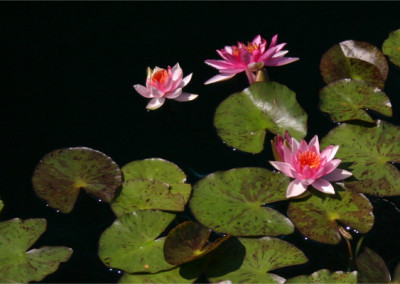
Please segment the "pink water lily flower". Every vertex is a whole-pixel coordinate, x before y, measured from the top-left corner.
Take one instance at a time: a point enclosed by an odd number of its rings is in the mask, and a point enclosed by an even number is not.
[[[327,147],[321,152],[318,137],[315,135],[308,145],[303,139],[300,143],[295,139],[291,137],[291,142],[281,144],[282,154],[282,161],[270,161],[271,165],[286,175],[294,179],[288,186],[286,194],[287,198],[298,196],[305,192],[309,185],[322,192],[330,194],[334,194],[334,188],[330,182],[339,181],[351,176],[352,174],[345,170],[337,168],[342,161],[339,159],[333,159],[340,147],[331,145]],[[289,139],[287,136],[285,139]]]
[[[255,73],[267,66],[278,66],[285,65],[298,60],[300,58],[284,57],[289,52],[286,50],[282,50],[286,43],[277,44],[278,35],[274,35],[267,50],[267,41],[259,35],[257,35],[252,42],[246,45],[242,42],[238,42],[237,46],[226,46],[222,49],[216,52],[221,56],[223,60],[206,60],[205,63],[219,70],[220,74],[216,75],[205,82],[205,84],[208,84],[229,79],[239,73],[245,71],[251,85],[254,82],[256,77]]]
[[[183,78],[183,72],[178,62],[172,69],[169,65],[167,69],[155,67],[153,71],[150,67],[147,71],[146,87],[136,83],[133,87],[138,93],[144,97],[151,99],[146,108],[150,110],[154,110],[160,107],[164,104],[166,98],[182,102],[194,100],[199,95],[182,92],[182,88],[188,84],[192,77],[192,73]]]

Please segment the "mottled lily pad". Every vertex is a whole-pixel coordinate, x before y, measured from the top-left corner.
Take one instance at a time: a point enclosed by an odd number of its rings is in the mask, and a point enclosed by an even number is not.
[[[275,134],[282,134],[287,130],[298,140],[304,138],[307,132],[307,115],[297,101],[295,93],[283,85],[276,82],[258,82],[245,89],[241,92],[233,94],[223,101],[217,108],[214,118],[214,124],[217,129],[218,135],[230,146],[246,152],[257,153],[262,151],[267,130]]]
[[[174,265],[178,265],[197,259],[214,250],[223,242],[227,240],[231,235],[227,235],[219,238],[213,242],[207,243],[211,232],[211,230],[193,221],[186,221],[170,231],[164,243],[164,256],[166,261]]]
[[[163,249],[165,237],[158,238],[175,217],[175,214],[160,211],[146,210],[142,210],[130,214],[126,214],[115,220],[113,224],[102,233],[99,243],[99,256],[103,263],[110,267],[123,270],[128,273],[145,272],[155,273],[175,267],[164,260]]]
[[[396,126],[384,121],[378,120],[376,127],[364,127],[356,125],[347,124],[343,124],[330,131],[322,140],[321,147],[325,147],[332,144],[341,146],[340,147],[336,157],[342,159],[342,163],[351,163],[349,167],[356,181],[349,180],[345,182],[347,188],[376,196],[389,196],[400,195],[400,171],[390,162],[400,163],[400,127]]]
[[[400,67],[400,29],[393,31],[389,34],[389,36],[384,42],[382,46],[382,50],[384,54],[388,56],[390,61],[394,64]]]
[[[233,283],[284,283],[285,279],[277,275],[267,272],[277,269],[289,266],[302,264],[308,261],[304,253],[291,244],[276,238],[264,237],[259,239],[245,238],[239,238],[239,245],[233,238],[224,243],[215,252],[206,272],[208,279],[212,282],[217,282],[229,280]]]
[[[36,168],[32,179],[34,188],[37,195],[47,201],[50,206],[64,213],[68,213],[72,211],[80,190],[82,189],[106,202],[111,202],[114,197],[115,191],[122,183],[122,177],[121,172],[117,164],[110,158],[101,152],[85,147],[77,147],[56,150],[44,156]]]
[[[169,185],[169,189],[171,193],[176,194],[181,194],[184,199],[186,204],[190,197],[191,191],[191,185],[185,183],[186,179],[186,175],[178,166],[171,162],[158,158],[151,158],[149,159],[134,161],[125,165],[122,169],[125,181],[136,179],[146,179],[153,180],[164,183]]]
[[[378,48],[366,42],[347,40],[333,46],[327,52],[323,54],[320,64],[321,75],[327,84],[346,78],[365,81],[373,86],[377,86],[382,89],[388,74],[388,65],[384,55],[382,53]]]
[[[290,180],[285,175],[260,168],[240,168],[222,172],[216,172],[205,177],[196,184],[193,189],[193,195],[189,203],[190,208],[198,221],[205,226],[212,229],[217,232],[239,236],[258,236],[265,235],[274,236],[292,233],[294,229],[292,224],[289,219],[280,213],[264,205],[270,203],[287,199],[286,196],[286,190]]]
[[[308,276],[306,275],[302,275],[292,278],[288,279],[285,283],[317,283],[315,284],[324,283],[348,283],[348,284],[352,283],[357,284],[357,271],[349,272],[345,272],[341,271],[331,272],[326,269],[322,269],[315,272]]]
[[[174,194],[170,192],[168,183],[167,184],[152,180],[144,180],[136,179],[134,180],[130,180],[123,183],[122,190],[119,195],[111,204],[112,209],[116,216],[120,217],[124,214],[130,213],[134,211],[153,209],[169,211],[184,211],[185,201],[181,194]]]
[[[369,85],[362,81],[345,79],[331,83],[320,91],[320,107],[321,111],[328,113],[333,121],[340,122],[351,120],[359,120],[369,122],[375,122],[364,109],[370,109],[387,116],[392,116],[392,107],[389,98],[380,89]]]
[[[40,248],[27,251],[37,240],[46,229],[46,219],[31,219],[23,220],[17,218],[6,221],[0,223],[0,283],[26,283],[32,281],[40,281],[46,276],[54,272],[58,269],[60,263],[68,260],[72,254],[72,249],[66,247],[56,246],[45,246]]]
[[[356,261],[357,268],[359,272],[359,279],[358,277],[360,283],[386,283],[391,282],[391,278],[390,273],[383,259],[375,252],[367,247],[365,247],[362,253],[357,256]]]
[[[350,191],[351,190],[342,191],[335,187],[336,192],[335,196],[318,194],[312,194],[302,199],[291,201],[288,208],[288,215],[296,227],[301,233],[309,238],[323,243],[332,244],[336,244],[340,242],[341,238],[338,221],[357,230],[361,233],[366,233],[371,229],[374,223],[373,207],[367,198],[362,194]]]

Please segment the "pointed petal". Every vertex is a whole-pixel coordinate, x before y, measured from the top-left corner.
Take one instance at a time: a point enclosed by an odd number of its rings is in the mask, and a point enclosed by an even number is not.
[[[317,179],[319,180],[315,180],[313,184],[312,182],[312,186],[316,189],[322,192],[329,194],[335,194],[334,188],[333,187],[330,182],[324,179]]]
[[[151,94],[150,90],[147,88],[139,84],[137,84],[133,86],[136,91],[141,95],[144,97],[148,98],[152,98],[153,96]]]
[[[182,102],[190,101],[195,99],[199,96],[197,94],[193,94],[182,92],[181,95],[175,98],[174,99],[174,100]]]
[[[174,91],[166,93],[164,96],[166,98],[172,99],[176,98],[181,95],[182,91],[182,88],[177,88],[179,89],[175,89]]]
[[[273,58],[275,58],[282,57],[288,53],[288,50],[282,50],[280,51],[275,53],[272,57]]]
[[[205,85],[221,81],[227,80],[235,76],[237,74],[219,74],[217,75],[216,75],[211,78],[204,83]]]
[[[172,80],[175,81],[180,80],[182,78],[183,74],[182,70],[179,64],[180,63],[176,63],[176,64],[172,69]]]
[[[307,186],[306,186],[299,181],[298,179],[294,179],[289,185],[287,189],[286,196],[288,198],[298,196],[305,192],[307,188]]]
[[[146,107],[147,109],[152,110],[158,109],[160,107],[164,104],[165,100],[165,98],[154,98],[150,100],[150,101]]]
[[[269,67],[275,66],[279,66],[286,65],[299,60],[299,58],[287,57],[280,57],[278,58],[273,58],[268,61],[267,60],[266,66],[271,66]]]
[[[190,81],[192,77],[193,73],[190,73],[190,74],[186,76],[182,79],[183,85],[182,87],[186,86]]]
[[[338,167],[342,160],[338,159],[333,159],[324,166],[322,171],[321,172],[321,177],[322,175],[324,176],[330,173],[335,169]]]
[[[353,175],[352,174],[352,173],[348,171],[341,169],[335,169],[330,173],[324,176],[324,180],[325,179],[329,181],[339,181],[347,178]]]
[[[229,69],[235,66],[235,65],[230,62],[225,61],[221,60],[205,60],[205,63],[210,66],[217,69]]]
[[[322,151],[320,156],[321,158],[326,157],[326,158],[328,162],[332,160],[336,154],[339,148],[340,147],[336,145],[336,146],[331,145],[327,147]]]
[[[273,36],[270,43],[270,48],[276,46],[278,37],[278,34],[277,34]]]
[[[160,90],[153,86],[151,86],[151,91],[152,97],[159,98],[163,97],[164,96],[164,92],[160,91]]]
[[[289,164],[284,162],[274,161],[269,161],[269,162],[272,166],[286,175],[293,178],[292,170],[293,170],[292,166]]]
[[[261,38],[262,40],[261,35],[257,35],[253,40],[252,43],[258,45],[262,44],[261,43]]]
[[[314,146],[316,151],[319,155],[320,151],[318,136],[316,134],[311,140],[308,145],[309,149],[312,149]]]

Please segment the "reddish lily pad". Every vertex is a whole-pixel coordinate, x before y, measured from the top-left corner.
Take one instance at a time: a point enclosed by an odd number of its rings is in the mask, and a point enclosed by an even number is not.
[[[216,172],[207,176],[199,181],[193,188],[193,195],[189,203],[190,208],[198,221],[205,226],[212,229],[217,232],[239,236],[258,236],[265,235],[274,236],[292,233],[294,229],[292,224],[289,219],[277,211],[263,205],[270,203],[287,199],[285,193],[290,180],[285,175],[260,168],[239,168],[223,172]]]
[[[382,53],[378,48],[366,42],[347,40],[335,45],[328,50],[322,57],[320,65],[321,74],[324,80],[328,84],[346,78],[365,81],[373,86],[377,86],[382,89],[388,74],[388,65],[384,55]]]
[[[223,101],[217,108],[214,118],[214,124],[217,129],[218,135],[230,146],[246,152],[257,153],[262,152],[267,130],[275,134],[283,134],[287,129],[292,136],[299,140],[305,136],[307,132],[307,115],[297,101],[295,93],[283,85],[276,82],[258,82],[245,89],[241,92],[233,94]]]
[[[306,275],[302,275],[292,278],[288,279],[285,283],[312,283],[328,283],[326,284],[333,283],[352,283],[357,284],[357,271],[349,272],[345,272],[341,271],[331,272],[326,269],[321,269],[308,276]]]
[[[266,237],[257,239],[247,238],[239,238],[239,244],[233,239],[224,243],[221,247],[216,250],[206,272],[208,278],[212,283],[229,280],[233,283],[284,283],[285,279],[275,274],[267,272],[277,269],[289,266],[302,264],[308,261],[304,253],[291,244],[276,238]]]
[[[374,223],[373,207],[367,198],[362,194],[354,192],[348,190],[344,191],[339,191],[336,186],[336,193],[334,196],[326,195],[321,196],[313,194],[301,199],[291,201],[288,208],[288,216],[301,233],[309,238],[323,243],[332,244],[336,244],[340,242],[341,238],[338,221],[355,229],[362,233],[368,232],[372,227]]]
[[[384,42],[382,46],[382,50],[384,54],[388,56],[390,61],[394,64],[400,67],[400,29],[393,31],[389,34],[389,36]]]
[[[366,127],[348,124],[343,124],[330,131],[322,140],[321,147],[323,148],[329,145],[339,145],[340,147],[336,157],[347,163],[351,164],[349,167],[356,181],[349,180],[345,182],[347,188],[360,192],[370,194],[376,196],[391,196],[400,195],[400,171],[390,162],[400,163],[400,127],[396,126],[384,121],[378,120],[375,127]]]
[[[386,265],[383,259],[375,252],[367,247],[365,247],[362,253],[359,254],[356,261],[357,268],[359,272],[359,283],[386,283],[391,282],[391,278],[389,270]]]
[[[362,81],[344,79],[332,83],[325,87],[320,92],[320,107],[321,111],[328,113],[333,121],[341,122],[351,120],[359,120],[369,122],[375,122],[364,109],[370,109],[387,116],[392,116],[392,107],[389,98],[379,88],[373,87]]]
[[[54,272],[58,269],[60,263],[68,260],[72,254],[72,249],[66,247],[56,246],[45,246],[40,248],[27,251],[37,240],[46,229],[46,219],[31,219],[23,220],[17,218],[6,221],[0,223],[0,283],[26,283],[32,281],[40,281],[46,276]]]
[[[72,211],[80,190],[82,189],[106,202],[111,202],[114,197],[115,191],[122,183],[122,177],[121,172],[117,164],[110,158],[99,151],[84,147],[76,147],[56,150],[44,156],[36,168],[32,179],[34,188],[37,195],[47,201],[50,206],[64,213],[68,213]]]
[[[163,270],[167,270],[175,267],[164,260],[163,249],[165,237],[158,238],[175,217],[175,214],[160,211],[146,210],[142,210],[130,214],[126,214],[115,220],[113,224],[102,233],[99,243],[99,256],[104,264],[110,267],[123,270],[128,273],[145,272],[155,273]]]
[[[213,242],[207,242],[211,233],[210,229],[206,228],[199,224],[192,221],[186,221],[170,231],[164,243],[164,256],[167,262],[175,265],[179,265],[196,259],[201,257],[216,249],[220,244],[228,239],[230,235],[219,238]]]
[[[186,183],[186,175],[178,166],[171,162],[158,158],[151,158],[149,159],[134,161],[125,165],[122,169],[125,181],[137,179],[146,179],[153,180],[169,185],[169,189],[172,194],[181,194],[185,200],[185,204],[187,203],[190,197],[191,191],[191,185]]]
[[[123,184],[121,193],[115,199],[111,204],[112,209],[116,216],[120,217],[124,214],[130,213],[134,211],[153,209],[169,211],[184,211],[185,201],[181,194],[174,194],[170,192],[168,184],[163,183],[152,180],[144,180],[136,179],[124,182]]]

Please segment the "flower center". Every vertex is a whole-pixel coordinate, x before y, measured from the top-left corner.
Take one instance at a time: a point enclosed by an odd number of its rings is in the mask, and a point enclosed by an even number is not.
[[[248,42],[247,49],[248,52],[252,53],[256,50],[260,48],[259,47],[257,44],[251,43]]]
[[[314,151],[310,150],[309,151],[301,153],[299,153],[297,158],[301,168],[304,168],[307,164],[309,167],[310,168],[318,168],[320,165],[320,155]]]
[[[168,72],[164,69],[158,71],[153,74],[151,80],[153,84],[156,82],[163,83],[165,83],[164,82],[168,76]]]

